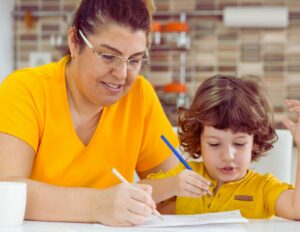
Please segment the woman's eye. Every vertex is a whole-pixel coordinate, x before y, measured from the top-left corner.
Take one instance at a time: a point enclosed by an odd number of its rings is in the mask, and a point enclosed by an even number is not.
[[[129,62],[131,65],[135,65],[139,63],[140,61],[140,59],[130,59]]]
[[[115,60],[116,58],[116,56],[107,54],[102,54],[101,57],[103,59],[106,61],[111,62]]]

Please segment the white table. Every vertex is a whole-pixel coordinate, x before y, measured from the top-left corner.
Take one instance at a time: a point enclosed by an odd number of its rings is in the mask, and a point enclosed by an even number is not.
[[[250,220],[250,223],[232,224],[219,224],[203,225],[195,227],[167,228],[148,229],[144,228],[137,229],[133,228],[122,228],[118,229],[114,228],[108,228],[104,230],[98,228],[94,224],[76,223],[49,222],[33,221],[24,221],[23,225],[18,227],[0,227],[0,232],[78,232],[89,231],[93,232],[116,231],[126,231],[130,232],[139,231],[169,231],[167,232],[176,231],[211,231],[215,232],[220,231],[253,231],[257,232],[264,231],[280,232],[293,231],[300,231],[300,221],[296,221],[284,220],[279,218],[275,218],[270,220]]]

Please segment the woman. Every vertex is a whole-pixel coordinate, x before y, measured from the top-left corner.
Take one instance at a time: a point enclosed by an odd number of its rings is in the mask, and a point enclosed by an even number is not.
[[[135,169],[141,178],[145,178],[149,173],[161,170],[165,171],[177,164],[168,149],[160,140],[160,134],[166,134],[176,144],[177,140],[168,121],[150,84],[137,74],[148,60],[147,47],[150,22],[150,16],[144,1],[120,0],[116,1],[104,0],[83,0],[79,6],[68,34],[69,55],[57,62],[34,68],[30,68],[17,71],[8,76],[0,88],[0,179],[7,181],[25,181],[28,185],[28,198],[25,218],[30,220],[94,222],[117,226],[126,226],[140,224],[154,211],[155,204],[151,196],[151,187],[146,185],[136,185],[120,184],[117,178],[112,174],[111,169],[116,168],[127,180],[132,181]]]

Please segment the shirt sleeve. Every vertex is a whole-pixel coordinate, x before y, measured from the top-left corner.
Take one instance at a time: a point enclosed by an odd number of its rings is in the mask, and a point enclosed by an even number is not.
[[[165,135],[174,147],[178,147],[179,144],[177,136],[174,131],[167,117],[166,116],[158,98],[154,90],[151,85],[147,80],[143,80],[141,91],[142,91],[141,95],[143,98],[143,108],[145,117],[144,124],[144,129],[141,150],[138,161],[136,169],[139,171],[144,171],[148,170],[157,166],[167,159],[172,153],[168,147],[164,143],[161,138],[161,135]]]
[[[266,174],[266,183],[264,187],[265,204],[266,210],[268,213],[268,215],[276,215],[275,209],[277,200],[281,193],[286,190],[295,188],[292,185],[282,182],[272,175],[270,174]]]
[[[16,137],[22,140],[28,144],[36,151],[38,146],[39,139],[41,131],[41,123],[39,119],[39,113],[37,109],[37,102],[35,102],[34,97],[33,90],[37,87],[31,81],[30,75],[25,71],[16,71],[4,80],[0,87],[0,132],[2,132]]]

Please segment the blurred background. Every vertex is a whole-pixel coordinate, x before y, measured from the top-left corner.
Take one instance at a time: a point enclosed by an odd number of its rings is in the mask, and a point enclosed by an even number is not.
[[[281,119],[289,114],[283,104],[285,98],[300,99],[300,0],[155,0],[157,8],[152,27],[152,43],[150,51],[151,65],[144,70],[143,74],[153,85],[172,124],[176,125],[177,115],[177,107],[182,106],[188,106],[196,89],[204,79],[218,73],[241,76],[252,75],[266,87],[270,96],[275,112],[276,128],[282,128]],[[66,33],[72,18],[72,14],[80,0],[0,0],[0,22],[1,26],[0,37],[0,82],[12,70],[19,68],[39,65],[60,59],[67,40]]]

